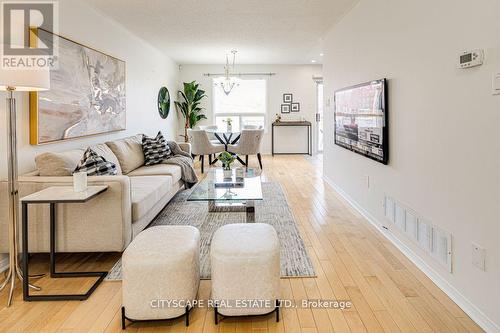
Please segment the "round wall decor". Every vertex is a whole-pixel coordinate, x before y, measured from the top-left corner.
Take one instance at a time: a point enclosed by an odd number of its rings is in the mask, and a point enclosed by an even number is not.
[[[160,115],[162,119],[166,119],[168,116],[170,109],[170,95],[168,89],[165,87],[161,87],[158,94],[158,110]]]

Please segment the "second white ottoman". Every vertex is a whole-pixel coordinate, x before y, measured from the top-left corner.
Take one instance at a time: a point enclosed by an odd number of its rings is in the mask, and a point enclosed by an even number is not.
[[[218,304],[215,308],[215,323],[217,324],[219,314],[225,316],[237,316],[260,315],[276,312],[276,318],[279,322],[280,268],[280,248],[279,241],[276,231],[271,225],[262,223],[242,223],[225,225],[216,231],[211,242],[211,263],[212,299]]]
[[[123,296],[122,319],[122,328],[125,329],[125,320],[136,321],[172,319],[186,314],[186,325],[189,325],[189,312],[198,292],[199,282],[199,249],[200,235],[197,228],[190,226],[155,226],[147,229],[140,233],[125,250],[122,257],[122,290]]]

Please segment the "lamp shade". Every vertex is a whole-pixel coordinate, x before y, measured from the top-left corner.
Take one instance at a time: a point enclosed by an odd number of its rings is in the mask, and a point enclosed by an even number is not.
[[[15,88],[16,91],[39,91],[46,90],[50,89],[50,71],[47,69],[35,69],[31,70],[19,69],[4,69],[0,68],[0,90],[6,91],[8,87]]]

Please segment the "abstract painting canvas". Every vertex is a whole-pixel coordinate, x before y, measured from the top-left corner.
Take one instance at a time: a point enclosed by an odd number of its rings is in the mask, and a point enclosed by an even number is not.
[[[59,47],[56,68],[50,70],[50,90],[30,93],[30,144],[43,144],[126,129],[126,86],[125,62],[116,58],[60,36],[54,35],[54,39],[58,38]],[[37,33],[40,40],[48,41],[50,32],[39,29]]]

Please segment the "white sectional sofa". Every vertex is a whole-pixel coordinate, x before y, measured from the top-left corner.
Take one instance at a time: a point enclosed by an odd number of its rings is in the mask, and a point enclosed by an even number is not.
[[[159,164],[152,166],[144,166],[144,157],[141,144],[142,136],[138,135],[91,147],[107,160],[117,164],[118,176],[94,176],[88,178],[89,185],[108,185],[108,190],[85,204],[58,204],[57,209],[57,252],[106,252],[123,251],[137,234],[146,227],[178,191],[185,187],[181,177],[181,168],[175,165]],[[72,173],[87,147],[58,153],[44,153],[36,157],[37,170],[20,177],[19,181],[20,197],[24,196],[50,186],[73,185]],[[49,205],[30,205],[29,212],[29,252],[49,252]],[[8,231],[7,195],[1,195],[0,200],[0,253],[8,252],[7,243]],[[7,183],[1,182],[1,194],[7,193]],[[190,144],[179,144],[184,151],[190,153]]]

